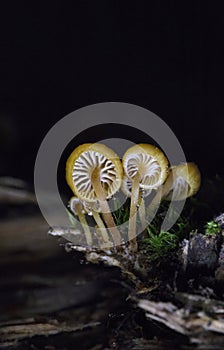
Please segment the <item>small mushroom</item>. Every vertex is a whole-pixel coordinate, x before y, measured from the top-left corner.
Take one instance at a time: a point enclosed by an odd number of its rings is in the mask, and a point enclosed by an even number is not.
[[[86,201],[89,203],[94,203],[98,201],[101,209],[103,218],[112,235],[115,245],[121,245],[121,237],[113,219],[107,200],[113,196],[120,188],[123,174],[122,166],[119,158],[115,152],[103,144],[94,143],[96,144],[84,144],[79,146],[72,152],[67,161],[66,166],[66,180],[75,195],[81,199],[81,201]]]
[[[73,196],[70,200],[68,204],[69,207],[72,212],[76,215],[77,215],[82,226],[85,234],[87,245],[91,246],[93,242],[92,240],[92,236],[87,222],[85,216],[85,211],[82,202],[77,197]]]
[[[103,221],[100,216],[101,209],[98,201],[96,202],[88,202],[84,201],[83,204],[83,206],[85,210],[88,215],[92,215],[97,225],[97,230],[98,232],[101,236],[100,244],[101,248],[108,247],[111,245],[109,237],[105,226]]]
[[[138,203],[137,205],[139,209],[138,211],[141,224],[143,230],[145,229],[146,225],[146,221],[144,198],[145,198],[151,194],[152,190],[150,189],[146,190],[141,188],[139,190],[139,198]],[[132,181],[126,176],[124,176],[123,179],[122,183],[121,188],[123,192],[127,197],[131,197],[132,191]]]
[[[167,200],[180,201],[192,196],[199,190],[201,182],[201,178],[199,170],[196,164],[192,163],[184,163],[179,165],[171,167],[166,181],[159,189],[149,206],[147,210],[147,214],[153,217],[155,212],[158,208],[161,200]]]
[[[200,172],[196,164],[191,162],[192,163],[185,163],[172,167],[168,176],[167,180],[164,185],[162,191],[162,198],[166,200],[171,200],[177,201],[184,200],[187,198],[192,196],[197,193],[200,187],[201,181],[201,177]]]
[[[125,174],[132,183],[130,212],[129,227],[128,233],[130,242],[130,250],[137,251],[136,230],[136,216],[140,190],[148,190],[157,189],[165,180],[167,176],[168,166],[168,162],[163,152],[156,147],[152,145],[148,144],[139,144],[129,148],[125,153],[123,157],[123,165]]]

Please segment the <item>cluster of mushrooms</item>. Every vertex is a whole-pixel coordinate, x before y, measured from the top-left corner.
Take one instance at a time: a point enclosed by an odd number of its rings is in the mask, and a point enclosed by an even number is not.
[[[125,243],[115,222],[109,206],[108,201],[111,197],[121,189],[126,196],[130,198],[130,212],[128,226],[128,233],[129,249],[133,252],[137,250],[136,227],[136,219],[138,213],[143,231],[147,226],[147,221],[146,217],[153,217],[160,204],[161,200],[173,200],[178,201],[183,200],[195,194],[198,190],[200,186],[200,173],[197,167],[194,163],[184,163],[176,166],[170,167],[167,159],[162,151],[153,145],[149,144],[138,144],[131,147],[126,151],[121,162],[118,155],[111,149],[105,145],[98,143],[92,144],[83,144],[74,149],[67,161],[66,166],[66,180],[74,195],[69,202],[69,208],[78,217],[83,229],[88,247],[93,245],[93,237],[89,226],[86,219],[86,214],[91,211],[96,225],[95,231],[101,247],[120,247]],[[149,206],[145,208],[145,198],[150,195],[153,190],[154,194]]]

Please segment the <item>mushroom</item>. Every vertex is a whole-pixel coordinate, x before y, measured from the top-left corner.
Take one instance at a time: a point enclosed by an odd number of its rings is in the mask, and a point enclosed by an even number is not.
[[[119,158],[115,152],[103,144],[96,143],[94,144],[84,144],[79,146],[72,152],[67,161],[66,166],[66,180],[73,192],[81,201],[85,201],[89,203],[94,203],[98,201],[102,214],[104,220],[111,233],[115,245],[121,245],[121,237],[113,218],[108,204],[107,199],[112,197],[120,188],[123,174],[122,166]]]
[[[200,189],[201,178],[199,170],[196,164],[191,162],[192,163],[185,163],[175,166],[171,167],[166,181],[160,188],[150,204],[147,210],[147,214],[154,217],[155,212],[158,208],[161,200],[167,200],[180,201],[192,196]]]
[[[84,214],[85,212],[82,202],[77,197],[73,196],[70,200],[68,204],[69,207],[72,212],[76,215],[77,215],[82,226],[85,234],[87,245],[91,246],[93,242],[92,240],[92,236],[88,225]]]
[[[137,205],[139,209],[138,211],[141,224],[143,230],[144,230],[146,226],[145,211],[145,207],[144,198],[145,198],[151,194],[152,190],[150,189],[146,190],[141,188],[139,190],[139,196],[138,203]],[[124,176],[123,179],[122,183],[121,188],[123,192],[127,197],[131,197],[132,191],[132,181],[126,176]]]
[[[132,183],[131,198],[130,214],[128,235],[130,242],[130,250],[137,251],[136,230],[136,218],[137,208],[139,200],[139,190],[148,190],[157,189],[165,180],[167,176],[168,167],[168,163],[167,159],[161,150],[154,146],[149,144],[139,144],[129,148],[125,153],[123,157],[123,165],[125,174]]]
[[[172,167],[168,176],[167,180],[164,185],[162,191],[162,198],[166,200],[172,200],[177,201],[184,200],[189,197],[193,196],[200,188],[201,180],[200,172],[196,164],[191,162],[192,163],[185,163]]]
[[[99,203],[100,202],[92,202],[94,203],[84,201],[83,204],[83,206],[87,214],[92,215],[97,225],[97,230],[98,232],[101,236],[100,244],[101,248],[107,247],[111,245],[111,243],[105,226],[104,223],[99,214],[101,210]]]

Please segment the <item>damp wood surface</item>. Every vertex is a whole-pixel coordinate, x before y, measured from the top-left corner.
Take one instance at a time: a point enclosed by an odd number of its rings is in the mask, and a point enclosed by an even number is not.
[[[224,322],[224,304],[222,298],[214,294],[212,286],[203,288],[191,293],[183,288],[179,290],[175,289],[175,281],[158,285],[156,283],[149,288],[136,291],[117,267],[106,267],[102,264],[86,264],[85,258],[82,253],[73,251],[67,252],[64,248],[64,241],[47,235],[49,228],[35,206],[30,210],[20,206],[10,208],[11,214],[1,218],[0,227],[0,349],[13,349],[17,350],[36,349],[56,350],[69,349],[87,349],[94,350],[123,349],[142,350],[151,349],[155,350],[172,349],[200,349],[219,350],[223,349]]]

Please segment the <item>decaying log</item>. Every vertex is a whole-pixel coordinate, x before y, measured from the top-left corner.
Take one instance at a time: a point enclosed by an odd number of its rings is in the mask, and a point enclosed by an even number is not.
[[[55,319],[47,320],[40,322],[32,318],[25,320],[18,320],[12,324],[6,324],[0,325],[0,338],[2,343],[15,341],[21,340],[27,338],[31,338],[35,336],[45,336],[54,335],[60,333],[81,331],[85,329],[99,326],[101,322],[93,322],[85,324],[71,324],[69,325],[64,322],[60,322]]]
[[[138,306],[144,310],[148,319],[155,321],[176,332],[188,337],[193,344],[212,344],[216,342],[218,345],[224,334],[224,302],[219,301],[212,299],[205,298],[201,296],[182,293],[176,295],[177,301],[182,302],[182,307],[178,307],[172,303],[168,302],[156,302],[144,299],[138,301]]]
[[[130,268],[130,262],[125,254],[118,259],[109,253],[89,250],[85,247],[72,245],[63,243],[63,247],[59,246],[58,238],[46,235],[49,227],[39,213],[24,215],[20,205],[21,215],[12,216],[0,221],[0,309],[0,349],[65,349],[79,349],[104,350],[112,348],[122,350],[143,350],[150,349],[157,350],[172,349],[181,337],[205,350],[218,349],[223,349],[224,321],[224,302],[212,298],[212,294],[205,297],[205,293],[197,294],[178,293],[170,287],[170,295],[169,302],[154,301],[152,294],[163,281],[155,282],[144,288],[135,281],[139,279]],[[201,236],[197,236],[189,246],[191,255],[186,257],[185,262],[188,269],[190,265],[203,265],[205,272],[211,271],[215,274],[214,268],[218,263],[222,281],[224,249],[222,245],[219,256],[217,252],[217,243],[214,238],[208,242]],[[149,334],[143,334],[142,328],[146,331],[149,324],[158,325],[159,335]],[[3,195],[0,199],[8,203],[12,201],[16,202],[16,195],[21,193],[7,191],[7,198]],[[208,248],[212,253],[211,267],[203,257],[204,247]],[[73,235],[77,233],[58,230],[52,231],[55,236]],[[134,327],[132,323],[136,313],[140,313],[143,319],[136,321]],[[201,248],[198,260],[195,251],[195,247],[198,243]],[[113,313],[118,320],[115,324],[108,322]],[[166,338],[167,331],[174,335],[172,341]],[[91,263],[80,265],[81,258]],[[19,199],[29,201],[29,196],[22,199],[22,195]],[[126,284],[127,280],[132,282],[131,286]],[[160,295],[156,295],[156,300],[160,300]],[[112,267],[106,269],[102,264]],[[137,300],[138,309],[134,307]],[[98,267],[92,264],[98,262]]]

